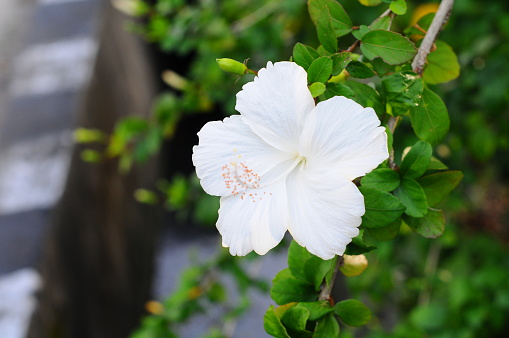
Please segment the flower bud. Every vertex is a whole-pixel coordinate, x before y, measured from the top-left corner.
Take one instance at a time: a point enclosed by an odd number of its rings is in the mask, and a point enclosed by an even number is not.
[[[247,66],[244,64],[235,60],[227,58],[223,58],[219,59],[215,59],[218,65],[223,71],[231,73],[238,75],[243,75],[245,74],[247,70]]]
[[[344,261],[343,265],[339,267],[342,274],[348,277],[352,277],[360,275],[368,266],[368,262],[365,256],[361,254],[362,255],[343,255]]]

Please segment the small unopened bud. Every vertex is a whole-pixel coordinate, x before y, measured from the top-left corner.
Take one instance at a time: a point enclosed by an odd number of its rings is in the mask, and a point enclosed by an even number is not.
[[[368,262],[365,256],[361,254],[362,255],[343,255],[344,261],[343,265],[339,267],[342,274],[348,277],[352,277],[360,275],[368,266]]]
[[[216,61],[218,65],[223,71],[231,73],[238,75],[243,75],[245,74],[247,70],[247,66],[245,64],[232,59],[226,58],[222,58],[220,59],[216,59]]]

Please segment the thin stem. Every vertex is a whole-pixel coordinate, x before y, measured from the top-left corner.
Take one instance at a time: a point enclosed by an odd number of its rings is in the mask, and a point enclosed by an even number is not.
[[[389,129],[392,135],[394,132],[397,126],[398,121],[399,123],[400,116],[395,117],[393,116],[389,119],[388,124]],[[389,155],[389,167],[394,170],[398,168],[397,167],[394,160],[394,149],[392,148]]]
[[[330,284],[327,284],[325,281],[322,286],[322,289],[319,296],[319,300],[325,300],[329,301],[331,297],[331,293],[333,288],[335,279],[340,266],[342,266],[344,262],[344,260],[343,256],[338,256],[336,264],[334,267],[333,274]]]
[[[412,68],[417,74],[422,74],[426,60],[426,59],[442,28],[448,19],[454,3],[454,0],[442,0],[440,4],[433,20],[429,28],[424,37],[421,45],[412,63]]]

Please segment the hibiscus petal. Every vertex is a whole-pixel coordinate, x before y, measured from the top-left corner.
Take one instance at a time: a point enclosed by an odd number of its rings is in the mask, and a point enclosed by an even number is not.
[[[240,116],[236,115],[220,121],[208,122],[198,134],[199,138],[199,145],[193,147],[193,154],[192,159],[203,188],[210,195],[222,196],[237,195],[249,188],[266,185],[274,177],[279,175],[292,163],[287,163],[290,155],[275,148],[266,143],[245,124]]]
[[[240,112],[244,120],[257,135],[276,148],[296,154],[299,136],[302,130],[304,118],[311,112],[315,105],[312,97],[307,87],[307,74],[303,68],[292,62],[278,62],[273,65],[270,61],[265,68],[261,69],[253,81],[244,85],[242,90],[237,95],[236,110]]]
[[[300,153],[306,158],[309,165],[313,167],[334,168],[336,172],[351,180],[357,177],[362,176],[374,169],[389,156],[387,148],[387,136],[384,128],[380,127],[380,121],[372,108],[365,108],[353,101],[344,97],[334,97],[318,104],[306,121],[300,141],[299,146]]]
[[[289,230],[296,242],[307,248],[309,252],[325,260],[330,259],[337,255],[342,255],[347,245],[359,232],[358,227],[361,223],[361,217],[365,211],[363,196],[353,183],[329,173],[310,170],[305,165],[291,172],[287,179],[288,202],[290,214],[290,221]]]
[[[234,196],[222,197],[220,203],[219,218],[217,222],[217,227],[222,236],[222,240],[223,246],[228,247],[232,255],[237,255],[242,256],[254,250],[257,253],[263,255],[278,244],[282,239],[287,229],[288,221],[288,210],[287,197],[285,187],[285,180],[284,178],[268,187],[248,190],[242,194]]]

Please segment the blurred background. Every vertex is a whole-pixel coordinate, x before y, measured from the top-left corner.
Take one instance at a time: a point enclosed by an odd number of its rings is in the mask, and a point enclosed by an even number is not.
[[[234,113],[235,94],[251,77],[236,78],[219,70],[215,58],[249,59],[249,68],[258,69],[270,61],[288,60],[297,41],[316,47],[318,43],[303,0],[132,0],[0,0],[0,337],[172,337],[172,332],[184,337],[264,337],[262,315],[272,302],[267,293],[271,278],[286,265],[286,250],[275,250],[262,258],[252,255],[242,259],[232,258],[221,249],[215,225],[219,200],[202,193],[191,163],[192,146],[197,143],[196,132],[207,122]],[[463,171],[465,178],[443,205],[448,225],[439,240],[424,239],[403,227],[394,241],[377,243],[378,249],[367,254],[370,266],[362,275],[339,282],[344,291],[366,303],[376,315],[367,329],[343,330],[345,336],[368,337],[505,337],[509,323],[509,155],[509,4],[501,1],[456,1],[450,21],[439,37],[453,47],[461,65],[460,78],[435,88],[450,110],[451,132],[433,153],[451,169]],[[438,6],[438,1],[408,1],[409,11],[394,21],[394,30],[401,31]],[[369,23],[386,9],[386,5],[367,7],[354,0],[340,0],[356,25]],[[400,151],[415,141],[409,122],[401,124],[395,136]],[[354,40],[340,38],[340,48],[347,48]],[[374,4],[380,1],[359,1]]]

